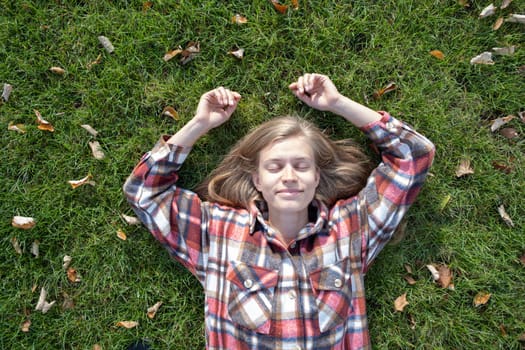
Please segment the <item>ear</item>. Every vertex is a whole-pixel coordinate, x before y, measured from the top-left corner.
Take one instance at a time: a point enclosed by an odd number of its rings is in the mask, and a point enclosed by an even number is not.
[[[320,182],[320,170],[317,166],[316,170],[316,174],[315,177],[316,185],[315,187],[317,188]]]
[[[260,179],[258,174],[257,171],[254,171],[252,174],[252,181],[257,190],[260,191]]]

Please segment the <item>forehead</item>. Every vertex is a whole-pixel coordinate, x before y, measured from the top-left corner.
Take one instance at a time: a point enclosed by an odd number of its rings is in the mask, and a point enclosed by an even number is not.
[[[303,158],[310,159],[314,159],[314,153],[311,145],[307,138],[303,136],[294,136],[276,140],[262,149],[259,154],[259,160],[262,162],[267,160],[278,159]]]

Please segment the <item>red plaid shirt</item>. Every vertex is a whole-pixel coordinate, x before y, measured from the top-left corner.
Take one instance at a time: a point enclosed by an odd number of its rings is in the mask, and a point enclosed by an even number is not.
[[[124,185],[124,191],[135,212],[150,231],[166,248],[170,254],[192,272],[203,286],[205,294],[205,324],[207,349],[369,349],[370,345],[365,303],[364,275],[369,265],[388,241],[422,186],[434,155],[434,144],[402,122],[383,112],[383,119],[361,128],[381,152],[382,162],[371,174],[365,187],[354,197],[339,201],[331,208],[314,201],[311,206],[313,220],[302,229],[296,239],[286,246],[277,239],[275,232],[268,224],[264,203],[254,204],[248,209],[238,209],[202,201],[195,193],[177,186],[178,172],[191,149],[167,144],[163,137],[152,151],[145,154]]]

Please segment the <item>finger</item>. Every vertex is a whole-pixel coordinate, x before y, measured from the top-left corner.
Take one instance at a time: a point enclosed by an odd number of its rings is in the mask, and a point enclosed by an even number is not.
[[[219,104],[222,106],[224,106],[228,104],[228,98],[226,90],[224,87],[220,86],[215,90],[216,92],[216,96],[218,104]]]
[[[288,86],[290,90],[294,91],[297,90],[298,86],[297,82],[294,82],[292,83]]]
[[[298,92],[302,94],[304,93],[304,81],[305,77],[304,75],[300,77],[299,76],[297,83]]]

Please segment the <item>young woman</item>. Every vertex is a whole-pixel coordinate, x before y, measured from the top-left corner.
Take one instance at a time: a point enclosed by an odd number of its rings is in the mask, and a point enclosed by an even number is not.
[[[313,125],[301,119],[290,117],[277,118],[263,124],[239,141],[205,182],[200,195],[177,186],[178,173],[192,146],[200,137],[229,119],[242,97],[237,93],[221,87],[206,93],[201,97],[195,117],[171,137],[163,137],[151,152],[146,153],[124,185],[124,191],[135,212],[150,231],[167,249],[169,253],[193,273],[204,287],[206,342],[208,349],[370,349],[365,303],[364,275],[372,261],[388,241],[422,186],[434,155],[434,146],[430,141],[405,124],[384,112],[378,113],[343,96],[328,77],[318,74],[305,74],[289,86],[292,92],[310,107],[340,115],[365,133],[381,152],[382,161],[370,174],[364,155],[352,145],[333,142]]]

